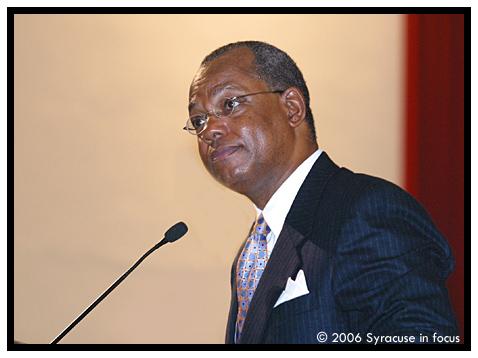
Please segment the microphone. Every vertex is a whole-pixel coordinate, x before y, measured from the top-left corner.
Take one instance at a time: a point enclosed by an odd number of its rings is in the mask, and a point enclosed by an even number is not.
[[[85,310],[66,328],[49,344],[56,344],[70,331],[90,312],[115,288],[148,256],[153,252],[165,244],[175,242],[187,233],[188,229],[187,225],[183,222],[178,222],[166,231],[163,239],[149,250],[132,266],[120,277],[100,296]]]
[[[183,222],[179,222],[174,225],[168,229],[164,235],[164,238],[158,245],[162,246],[161,242],[165,241],[164,244],[167,243],[171,243],[176,241],[187,233],[188,229],[187,225]]]

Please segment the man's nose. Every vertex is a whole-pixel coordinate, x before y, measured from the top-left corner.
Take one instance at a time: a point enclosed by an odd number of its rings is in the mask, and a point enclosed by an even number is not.
[[[228,133],[228,126],[225,119],[218,117],[214,114],[210,114],[208,119],[207,126],[203,133],[200,134],[201,139],[210,144]]]

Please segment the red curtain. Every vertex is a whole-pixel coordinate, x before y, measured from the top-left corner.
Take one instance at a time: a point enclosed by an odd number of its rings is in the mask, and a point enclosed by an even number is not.
[[[441,231],[450,243],[456,262],[456,269],[447,282],[450,295],[460,327],[462,337],[470,332],[463,332],[464,316],[464,14],[415,14],[406,16],[407,39],[406,118],[406,189],[424,205]]]

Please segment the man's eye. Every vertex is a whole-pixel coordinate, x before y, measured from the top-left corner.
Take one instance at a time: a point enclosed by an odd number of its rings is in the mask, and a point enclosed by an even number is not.
[[[226,115],[228,115],[233,112],[236,107],[239,106],[240,103],[238,99],[234,98],[227,98],[226,100],[225,98],[223,112]]]
[[[196,129],[200,129],[206,122],[204,116],[195,116],[190,119],[192,126]]]

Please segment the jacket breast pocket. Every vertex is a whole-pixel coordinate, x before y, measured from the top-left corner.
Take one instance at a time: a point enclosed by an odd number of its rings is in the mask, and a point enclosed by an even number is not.
[[[267,327],[265,338],[265,343],[277,344],[282,343],[308,344],[317,343],[316,335],[319,331],[317,329],[320,325],[320,319],[321,313],[317,305],[314,305],[309,295],[301,296],[283,303],[272,310]]]
[[[271,319],[279,321],[283,319],[289,319],[296,315],[316,309],[318,305],[316,301],[315,304],[311,293],[301,296],[282,303],[276,307],[272,309]]]

